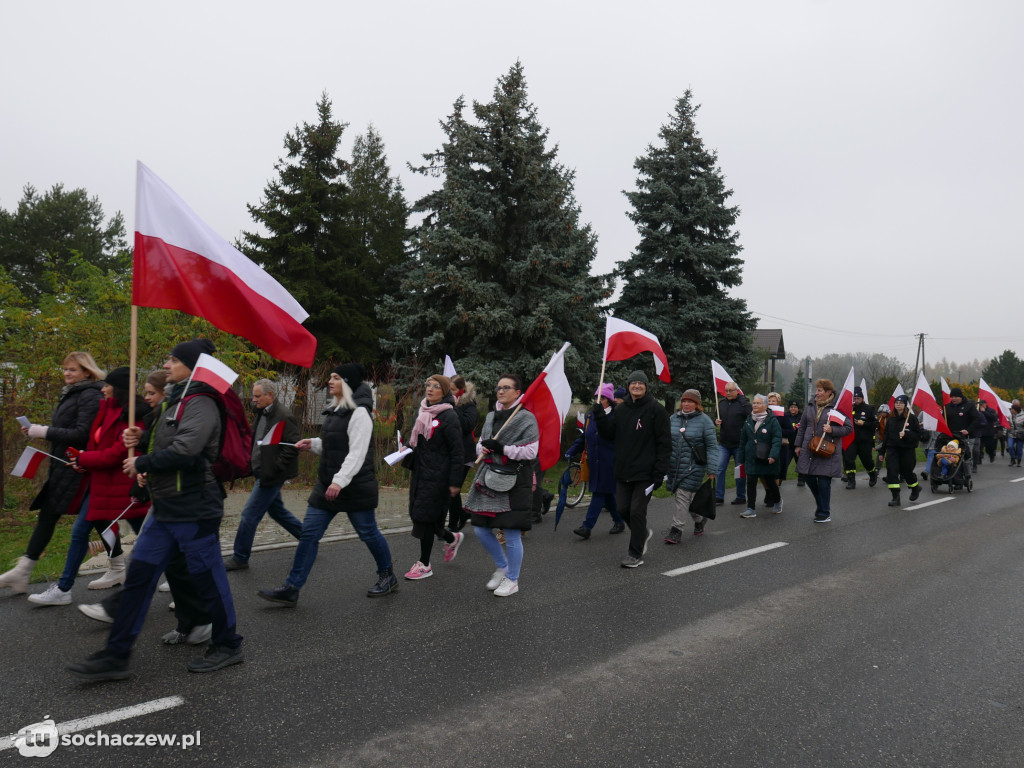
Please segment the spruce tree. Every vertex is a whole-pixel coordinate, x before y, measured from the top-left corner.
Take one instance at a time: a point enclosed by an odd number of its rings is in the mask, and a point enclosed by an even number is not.
[[[548,148],[548,131],[540,125],[535,107],[528,99],[522,64],[516,63],[498,82],[490,103],[473,103],[473,121],[466,120],[464,100],[458,98],[449,117],[440,124],[446,138],[439,149],[424,156],[426,163],[413,171],[442,179],[440,188],[421,198],[413,208],[425,216],[412,235],[413,262],[397,292],[384,303],[391,334],[388,346],[396,358],[415,363],[419,371],[438,369],[446,353],[452,356],[461,374],[489,387],[502,372],[517,372],[528,380],[536,375],[565,340],[574,343],[566,357],[566,373],[575,391],[596,387],[604,328],[596,307],[609,296],[608,279],[589,275],[597,241],[589,225],[581,224],[579,207],[574,196],[574,173],[557,162],[557,146]]]
[[[673,382],[666,390],[673,399],[690,386],[708,393],[712,392],[710,360],[716,360],[739,380],[753,374],[752,333],[755,324],[743,300],[729,296],[727,290],[741,284],[741,251],[735,226],[739,209],[727,204],[733,192],[727,188],[715,152],[706,148],[696,128],[695,117],[699,106],[692,103],[692,93],[688,90],[677,102],[668,122],[659,131],[660,142],[651,145],[633,164],[638,173],[635,191],[624,192],[633,210],[627,214],[637,227],[641,238],[636,250],[617,267],[615,275],[624,282],[621,295],[614,305],[614,315],[656,333],[667,354]]]

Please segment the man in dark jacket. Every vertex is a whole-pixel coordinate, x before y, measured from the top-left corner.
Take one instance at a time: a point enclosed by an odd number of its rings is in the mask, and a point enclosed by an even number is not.
[[[983,428],[984,418],[970,401],[964,398],[962,391],[959,387],[953,387],[950,391],[950,404],[943,408],[947,424],[955,437],[970,438],[970,448],[972,455],[973,468],[976,470],[980,459],[978,441],[979,431]]]
[[[878,424],[874,407],[865,402],[862,387],[854,387],[853,404],[854,440],[844,452],[843,456],[844,470],[844,479],[847,489],[854,489],[856,485],[856,461],[858,457],[869,475],[869,487],[875,487],[878,474],[873,455],[874,439]]]
[[[980,418],[978,427],[975,435],[978,439],[979,446],[975,458],[975,469],[983,460],[983,453],[987,453],[990,459],[990,463],[994,463],[996,447],[996,434],[1000,427],[999,416],[993,408],[989,408],[984,400],[979,400],[977,407]]]
[[[718,401],[718,417],[714,423],[720,429],[719,442],[719,455],[716,484],[716,504],[723,504],[726,484],[726,473],[730,460],[735,457],[740,445],[740,437],[743,426],[752,410],[752,406],[746,397],[741,394],[735,382],[726,382],[725,397]],[[736,481],[736,497],[731,503],[735,505],[746,504],[746,484]]]
[[[602,438],[615,442],[614,472],[616,480],[616,504],[619,513],[631,531],[628,554],[621,564],[624,567],[634,568],[642,564],[649,540],[653,533],[647,526],[647,507],[654,490],[661,485],[668,469],[671,452],[671,440],[668,411],[648,393],[648,378],[642,371],[635,371],[629,375],[627,387],[629,393],[626,399],[607,416],[599,400],[593,410],[596,427]]]
[[[251,462],[255,483],[251,494],[243,510],[233,546],[233,554],[224,560],[227,571],[247,569],[258,524],[266,513],[293,537],[299,539],[303,525],[284,505],[281,492],[284,482],[298,475],[298,451],[294,446],[301,437],[296,419],[287,406],[278,401],[278,384],[267,379],[260,379],[252,386],[252,402],[256,413],[253,423],[253,444]]]
[[[223,426],[217,392],[205,384],[191,382],[192,371],[202,353],[213,354],[213,345],[208,339],[197,339],[174,346],[164,366],[171,389],[165,414],[154,422],[150,453],[126,458],[123,469],[131,476],[144,474],[152,499],[152,517],[144,527],[134,547],[120,604],[105,648],[84,661],[69,665],[68,670],[79,678],[92,682],[127,678],[129,674],[128,662],[132,645],[141,629],[161,574],[178,552],[184,553],[193,586],[207,608],[212,621],[212,640],[206,655],[187,664],[191,672],[210,672],[244,661],[241,636],[236,633],[233,602],[220,552],[219,529],[223,513],[223,490],[211,469],[220,452]],[[124,431],[124,445],[133,448],[149,438],[136,426]]]

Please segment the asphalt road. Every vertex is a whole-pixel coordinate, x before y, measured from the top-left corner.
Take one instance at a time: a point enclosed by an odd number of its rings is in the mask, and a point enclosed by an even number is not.
[[[231,574],[247,662],[206,676],[184,670],[197,649],[160,646],[158,636],[174,626],[165,595],[158,595],[133,657],[131,681],[80,686],[62,667],[102,646],[106,628],[70,608],[31,608],[23,598],[0,593],[0,645],[5,661],[0,710],[9,731],[49,717],[60,723],[178,695],[182,705],[102,726],[104,733],[202,734],[193,748],[61,746],[40,765],[110,766],[573,766],[1024,766],[1022,703],[1024,496],[1024,472],[986,463],[972,493],[918,509],[890,510],[885,485],[848,491],[833,485],[833,523],[813,524],[810,493],[787,483],[784,514],[739,519],[740,507],[724,506],[704,537],[687,536],[679,547],[660,543],[672,513],[670,500],[654,500],[650,516],[656,534],[643,567],[623,570],[626,536],[608,536],[606,517],[586,543],[571,534],[584,510],[569,510],[556,533],[550,516],[528,536],[520,593],[502,600],[483,589],[493,567],[472,535],[453,563],[445,565],[436,549],[435,576],[376,601],[362,596],[373,580],[373,561],[358,540],[324,545],[296,610],[275,606],[256,598],[256,588],[279,585],[290,566],[291,550],[258,553],[250,570]],[[399,570],[405,571],[418,555],[418,543],[407,534],[388,536]],[[785,545],[676,576],[664,573],[772,544]],[[26,763],[16,748],[0,749],[0,766]],[[94,600],[80,579],[75,602]],[[925,490],[918,504],[939,499]]]

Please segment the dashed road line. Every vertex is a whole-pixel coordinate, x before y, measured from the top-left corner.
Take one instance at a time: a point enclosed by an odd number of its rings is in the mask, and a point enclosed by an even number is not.
[[[668,571],[661,574],[665,576],[673,577],[739,559],[762,553],[782,547],[787,546],[787,542],[777,542],[771,544],[743,551],[695,564]]]
[[[908,511],[920,509],[954,500],[955,496],[947,496],[945,497],[922,503],[911,506],[903,507],[904,511]]]

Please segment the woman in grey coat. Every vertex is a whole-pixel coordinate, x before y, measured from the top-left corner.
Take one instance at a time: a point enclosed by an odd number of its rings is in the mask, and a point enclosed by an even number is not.
[[[680,410],[670,417],[670,428],[672,443],[666,488],[674,494],[675,502],[672,525],[664,540],[666,544],[680,544],[686,513],[693,519],[695,537],[703,534],[707,518],[689,511],[690,505],[696,492],[703,483],[709,467],[717,467],[718,457],[718,445],[713,421],[702,411],[700,391],[688,388],[683,394],[680,403]],[[704,455],[701,463],[695,455],[701,453],[702,448]]]
[[[830,495],[832,479],[840,477],[842,466],[842,439],[854,430],[848,415],[843,424],[830,423],[829,412],[833,410],[837,402],[833,383],[827,379],[820,379],[815,382],[815,400],[805,409],[800,423],[795,451],[798,472],[806,477],[806,483],[816,501],[815,523],[830,523]],[[825,457],[811,452],[811,441],[816,437],[835,445],[835,449],[830,456]]]

